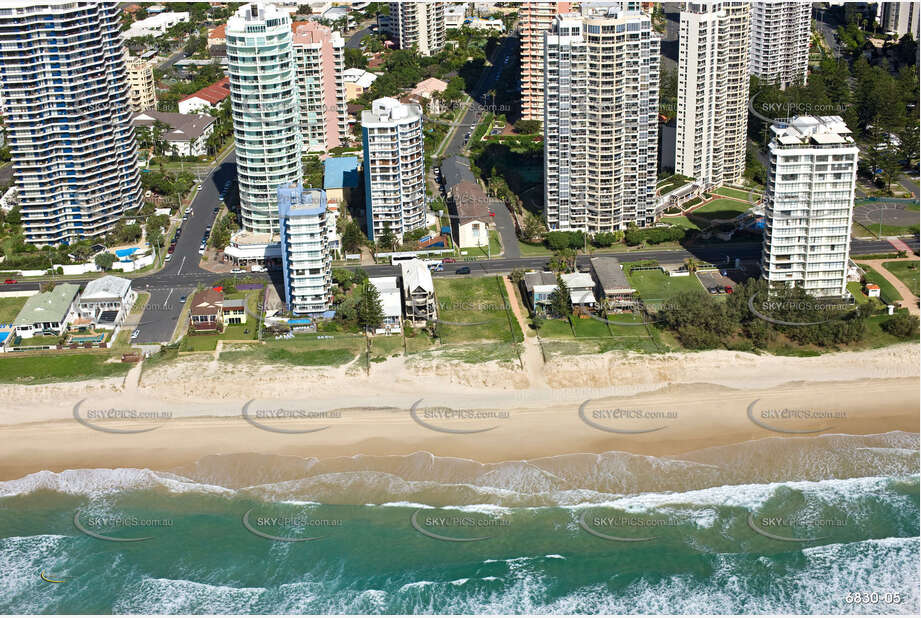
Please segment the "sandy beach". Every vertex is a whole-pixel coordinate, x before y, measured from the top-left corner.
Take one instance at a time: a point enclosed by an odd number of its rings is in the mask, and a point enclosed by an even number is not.
[[[487,463],[582,453],[618,451],[661,457],[773,436],[814,436],[828,433],[875,434],[895,430],[919,432],[919,345],[907,344],[876,350],[800,359],[721,351],[653,356],[621,353],[568,358],[546,363],[537,379],[508,364],[463,365],[450,363],[407,365],[398,358],[371,367],[370,376],[353,368],[326,369],[218,364],[205,355],[184,357],[176,362],[131,373],[128,378],[36,386],[4,385],[0,392],[5,403],[0,423],[0,442],[4,443],[0,481],[42,470],[129,467],[170,471],[210,456],[246,453],[321,458],[362,455],[407,455],[419,451]]]

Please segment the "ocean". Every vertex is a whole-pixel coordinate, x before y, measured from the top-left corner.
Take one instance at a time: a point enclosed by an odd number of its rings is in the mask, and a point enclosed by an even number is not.
[[[919,435],[891,432],[872,436],[833,435],[766,439],[660,459],[614,451],[491,464],[419,453],[403,457],[356,456],[321,460],[255,454],[214,456],[170,472],[141,469],[43,471],[0,484],[0,613],[345,613],[352,614],[511,613],[796,613],[919,614]]]

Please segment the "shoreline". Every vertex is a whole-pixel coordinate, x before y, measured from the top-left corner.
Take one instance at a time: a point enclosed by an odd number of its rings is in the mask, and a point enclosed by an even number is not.
[[[622,452],[663,458],[773,436],[784,437],[919,431],[919,345],[907,344],[877,350],[803,358],[768,357],[725,351],[651,357],[620,353],[552,360],[541,368],[545,383],[529,388],[527,375],[496,363],[470,366],[449,362],[410,366],[394,359],[373,368],[370,376],[356,375],[345,368],[332,369],[223,365],[208,359],[193,358],[145,370],[139,382],[120,384],[112,379],[80,383],[28,386],[0,385],[0,395],[7,403],[0,418],[0,439],[6,448],[0,463],[0,480],[14,480],[36,471],[81,468],[146,468],[163,471],[191,465],[210,455],[251,453],[319,459],[355,456],[404,456],[418,452],[490,463],[582,453]],[[782,410],[798,410],[827,418],[783,418]],[[124,418],[130,414],[161,415],[161,420]],[[121,430],[153,429],[143,433],[110,433],[98,428]],[[751,405],[753,415],[771,428],[761,427],[747,416]],[[251,424],[241,415],[247,403]]]

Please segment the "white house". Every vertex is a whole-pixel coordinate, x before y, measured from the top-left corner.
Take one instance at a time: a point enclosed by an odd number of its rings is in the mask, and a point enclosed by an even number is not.
[[[456,212],[457,222],[457,245],[462,248],[489,246],[489,227],[491,219],[487,196],[476,182],[465,180],[459,183],[452,189],[451,200]]]
[[[45,334],[54,335],[63,335],[71,321],[76,317],[75,304],[79,290],[79,285],[65,283],[56,285],[53,290],[37,294],[28,298],[25,304],[13,322],[17,335],[25,339]]]
[[[406,319],[411,321],[414,325],[424,324],[428,321],[437,319],[437,310],[434,286],[430,271],[424,262],[418,259],[413,259],[400,263],[404,297],[404,307]]]
[[[368,71],[358,68],[351,68],[343,70],[342,77],[346,90],[346,99],[350,101],[360,97],[376,80],[378,76]]]
[[[136,300],[137,294],[131,287],[131,280],[108,275],[88,282],[77,303],[77,313],[78,317],[91,320],[97,329],[113,329],[122,324]]]
[[[132,119],[132,126],[137,127],[153,127],[158,120],[171,128],[161,136],[167,146],[166,150],[167,154],[177,154],[181,156],[202,156],[207,154],[207,142],[213,131],[215,119],[207,114],[187,114],[160,112],[153,110],[147,110],[135,115]]]
[[[377,334],[398,334],[401,332],[402,316],[402,306],[400,290],[398,284],[397,277],[378,277],[367,280],[378,290],[381,301],[384,317],[382,327],[377,330]]]
[[[158,37],[165,33],[168,29],[177,24],[183,22],[188,22],[190,16],[189,12],[162,12],[150,16],[142,20],[137,21],[132,24],[130,28],[123,33],[125,39],[148,36]]]

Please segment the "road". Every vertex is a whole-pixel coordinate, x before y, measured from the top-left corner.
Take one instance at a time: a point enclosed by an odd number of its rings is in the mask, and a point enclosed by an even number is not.
[[[456,155],[465,158],[466,141],[465,136],[468,131],[472,132],[481,119],[483,113],[490,111],[488,107],[481,104],[481,97],[492,89],[499,79],[504,69],[513,62],[518,48],[518,34],[513,30],[496,49],[491,59],[492,65],[485,69],[470,94],[474,101],[467,109],[449,141],[443,153],[444,159]],[[500,235],[505,256],[509,258],[516,258],[521,256],[512,215],[503,202],[497,200],[490,203],[490,208],[495,214],[493,220]],[[445,186],[449,193],[452,186]]]
[[[184,50],[181,50],[176,52],[169,57],[156,67],[159,69],[164,70],[169,68],[173,65],[180,60],[186,58]]]
[[[212,209],[218,202],[218,192],[227,179],[235,177],[235,162],[232,154],[206,180],[203,189],[193,201],[193,215],[185,224],[173,259],[159,272],[134,279],[134,290],[151,292],[151,296],[139,326],[140,334],[137,343],[165,343],[170,340],[183,306],[179,299],[195,290],[197,286],[208,286],[228,276],[202,270],[198,266],[199,259],[198,246],[205,228],[212,217]],[[675,250],[650,250],[623,252],[614,255],[623,261],[657,260],[661,263],[680,263],[689,257],[715,263],[738,259],[752,261],[761,255],[761,243],[736,243],[724,247],[706,246]],[[463,263],[445,264],[443,272],[434,274],[438,277],[453,277],[457,268],[470,267],[472,276],[508,273],[515,269],[541,269],[546,267],[549,256],[507,257]],[[891,253],[896,249],[886,240],[854,240],[851,244],[851,253],[861,255]],[[399,267],[390,265],[375,265],[360,267],[371,277],[399,275]],[[281,272],[267,273],[250,273],[249,277],[254,277],[270,282],[280,289]],[[4,290],[35,290],[38,282],[5,285]],[[919,242],[917,237],[905,242],[915,253],[919,253]],[[582,255],[577,258],[578,267],[589,266],[590,256]],[[72,283],[86,284],[87,280],[67,280]]]
[[[827,14],[827,9],[819,8],[815,8],[815,21],[817,28],[835,57],[841,57],[841,46],[835,37],[837,24],[832,24],[827,21],[831,16]]]

